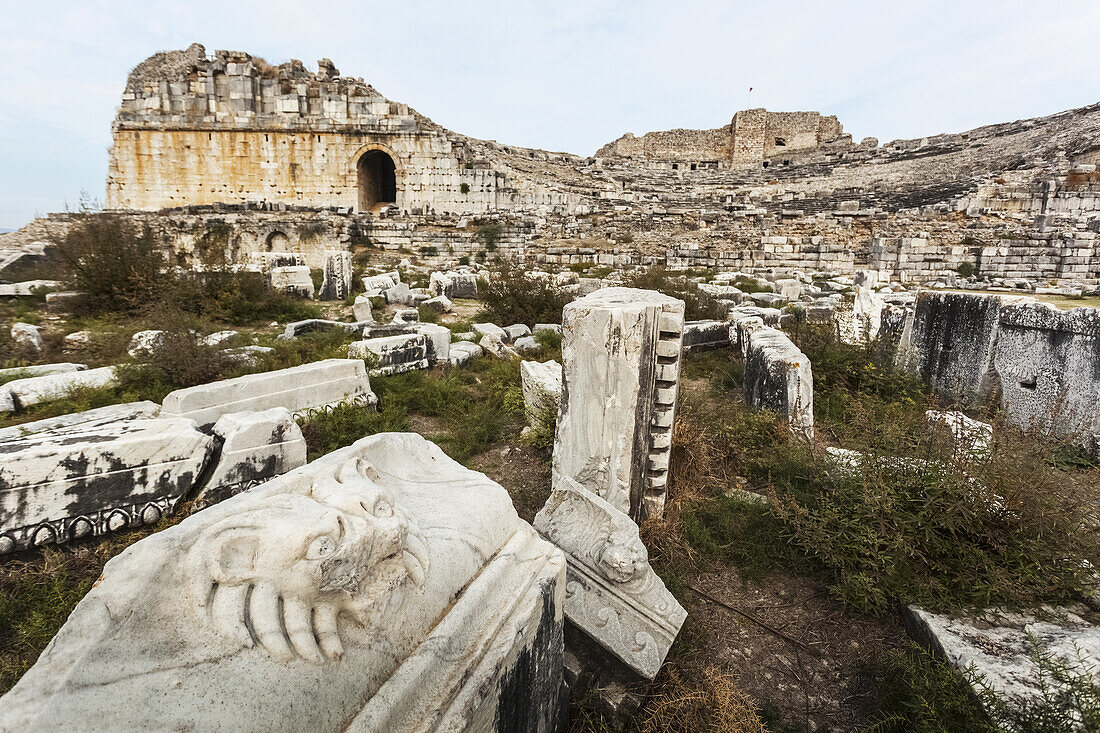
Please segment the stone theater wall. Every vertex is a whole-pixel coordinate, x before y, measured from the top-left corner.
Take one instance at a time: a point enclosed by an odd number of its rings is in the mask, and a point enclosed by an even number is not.
[[[342,77],[329,60],[321,60],[318,73],[311,73],[297,60],[274,67],[245,53],[221,51],[209,58],[200,44],[194,44],[186,50],[159,53],[136,67],[130,75],[114,127],[107,185],[107,208],[118,210],[154,210],[201,204],[261,202],[323,207],[335,206],[364,211],[388,202],[409,213],[477,213],[524,204],[506,190],[504,175],[473,161],[460,140],[403,104],[388,100],[360,79]]]

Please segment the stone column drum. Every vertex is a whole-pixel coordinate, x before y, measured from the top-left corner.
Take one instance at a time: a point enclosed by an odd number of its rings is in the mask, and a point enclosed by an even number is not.
[[[638,522],[663,510],[678,389],[685,303],[654,291],[607,287],[568,304],[563,311],[563,396],[559,415],[553,459],[554,476],[571,478]]]

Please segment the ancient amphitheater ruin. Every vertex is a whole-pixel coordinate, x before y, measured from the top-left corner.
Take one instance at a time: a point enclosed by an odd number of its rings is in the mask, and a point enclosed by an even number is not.
[[[986,723],[1036,698],[1034,641],[1070,666],[1100,664],[1096,578],[1100,449],[1100,105],[915,140],[854,140],[830,114],[742,109],[718,129],[624,133],[588,156],[524,148],[452,132],[322,58],[315,68],[195,45],[150,56],[129,73],[113,123],[103,210],[52,213],[0,237],[5,359],[0,374],[0,590],[30,596],[22,578],[65,571],[89,581],[56,603],[60,616],[33,642],[2,642],[0,730],[260,730],[455,731],[703,730],[741,729],[722,716],[744,694],[744,719],[807,730],[857,730],[890,719],[880,668],[911,636],[941,660],[923,662],[981,677],[1009,707],[965,697]],[[761,557],[781,567],[781,578],[746,590]],[[875,536],[849,557],[828,539]],[[916,529],[891,516],[916,511]]]

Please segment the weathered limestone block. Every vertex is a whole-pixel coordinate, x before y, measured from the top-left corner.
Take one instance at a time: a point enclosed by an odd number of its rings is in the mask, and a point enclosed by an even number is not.
[[[871,288],[863,285],[856,285],[854,289],[854,298],[851,310],[840,311],[839,325],[841,338],[845,343],[859,344],[877,337],[882,321],[882,314],[885,303],[885,299]]]
[[[357,322],[374,322],[370,297],[364,294],[359,294],[355,299],[353,305],[353,316]]]
[[[44,342],[40,333],[41,328],[35,325],[21,322],[17,322],[12,325],[10,332],[11,337],[16,344],[38,351],[44,348]]]
[[[288,323],[284,328],[284,333],[279,337],[285,339],[292,339],[308,333],[335,330],[342,330],[348,333],[358,333],[363,326],[358,323],[349,323],[324,319],[306,319],[306,320]]]
[[[522,361],[520,365],[521,382],[527,420],[530,425],[534,426],[542,415],[549,414],[556,418],[562,400],[562,365],[552,359],[541,363],[533,361]]]
[[[14,380],[16,378],[23,378],[43,376],[84,370],[88,367],[84,364],[63,362],[57,363],[24,366],[0,369],[0,379]]]
[[[498,336],[494,333],[486,333],[478,342],[481,348],[488,354],[497,358],[508,359],[519,358],[519,353]]]
[[[451,364],[458,366],[462,366],[468,363],[472,359],[483,355],[483,349],[477,344],[467,341],[460,341],[450,345],[448,358]]]
[[[548,501],[535,518],[534,525],[541,535],[565,551],[568,563],[565,608],[566,618],[632,669],[650,680],[655,677],[687,615],[650,566],[647,551],[639,537],[637,524],[625,514],[571,479],[558,479]]]
[[[532,336],[525,336],[515,340],[512,346],[518,353],[522,354],[533,353],[539,350],[540,346],[538,341]]]
[[[66,372],[15,380],[0,386],[0,412],[10,411],[23,408],[46,401],[64,398],[74,390],[80,388],[96,388],[108,386],[115,382],[115,367],[102,367],[95,369]]]
[[[1082,663],[1091,668],[1100,664],[1100,629],[1082,617],[1088,609],[1071,607],[1045,608],[1041,616],[1008,610],[990,609],[977,615],[952,617],[933,613],[914,606],[905,606],[902,615],[911,635],[964,674],[976,673],[1000,695],[1015,701],[1036,701],[1040,694],[1039,675],[1034,655],[1039,650],[1075,668]]]
[[[982,456],[988,453],[992,445],[993,439],[993,426],[987,423],[972,419],[960,411],[943,411],[927,410],[925,415],[930,427],[942,427],[947,429],[952,438],[955,456],[961,458],[974,458]]]
[[[191,490],[213,450],[214,439],[198,430],[191,420],[157,418],[124,420],[100,424],[77,424],[0,441],[0,542],[0,553],[114,531],[129,526],[155,523],[174,509],[179,500]]]
[[[198,340],[200,345],[221,348],[225,348],[230,346],[240,338],[239,332],[232,330],[222,330],[203,336]]]
[[[395,270],[391,272],[362,278],[363,285],[367,295],[376,296],[382,295],[384,291],[394,287],[401,282],[399,272]]]
[[[572,479],[637,520],[662,513],[679,381],[685,303],[653,291],[624,288],[604,288],[567,305],[563,312],[563,398],[553,454],[554,473]]]
[[[164,346],[166,332],[162,330],[144,330],[134,333],[127,348],[127,352],[131,357],[148,356],[153,354]]]
[[[429,290],[435,296],[441,295],[451,299],[459,298],[466,299],[474,299],[478,298],[476,276],[470,273],[450,272],[451,273],[433,272],[430,277],[429,284]]]
[[[265,410],[275,407],[283,407],[295,414],[332,406],[345,401],[376,403],[378,399],[371,390],[365,365],[361,359],[330,359],[281,370],[249,375],[178,390],[167,395],[162,404],[162,415],[188,417],[203,426],[213,425],[222,415],[236,412]]]
[[[421,305],[437,313],[447,313],[453,311],[453,303],[445,296],[437,296],[424,301]]]
[[[306,464],[307,447],[301,430],[287,408],[277,407],[265,411],[232,413],[221,416],[212,428],[212,433],[222,439],[222,443],[217,464],[203,488],[201,495],[205,497],[222,497],[238,493]]]
[[[898,366],[919,376],[939,394],[966,404],[973,404],[991,395],[996,386],[993,362],[1001,310],[1005,306],[1033,301],[1029,298],[950,292],[922,292],[917,295],[914,309],[908,319],[901,336],[896,359]]]
[[[57,281],[38,279],[40,280],[31,280],[13,283],[4,283],[0,284],[0,297],[21,297],[34,295],[36,291],[44,289],[60,287],[61,283]]]
[[[1001,406],[1010,422],[1026,430],[1035,430],[1072,439],[1091,449],[1100,451],[1100,308],[1076,308],[1064,312],[1048,304],[1026,303],[1002,307],[1000,311],[999,333],[993,364],[1000,386]]]
[[[756,408],[774,411],[785,417],[792,433],[813,439],[813,380],[810,360],[782,331],[765,326],[757,329],[742,331],[742,342],[745,355],[744,387],[746,402]]]
[[[380,337],[354,342],[348,346],[349,359],[369,359],[373,362],[370,371],[371,376],[403,373],[418,369],[428,368],[428,353],[427,338],[424,334],[414,334]]]
[[[350,295],[352,288],[353,271],[351,253],[345,250],[326,250],[322,255],[323,271],[323,278],[320,299],[329,301],[336,300],[343,300]]]
[[[314,298],[315,290],[309,267],[303,266],[292,266],[272,267],[270,273],[270,283],[272,288],[299,297],[310,299]]]
[[[471,326],[472,331],[480,336],[491,335],[495,336],[502,341],[508,341],[507,332],[501,327],[491,323],[476,323]]]
[[[427,349],[426,356],[430,365],[448,362],[451,343],[451,332],[447,327],[436,324],[422,323],[416,325],[417,332],[425,336]]]
[[[516,339],[531,335],[531,328],[524,324],[514,324],[503,328],[507,336],[505,340],[509,343],[513,343]]]
[[[86,427],[93,427],[121,421],[157,417],[160,412],[160,405],[149,401],[141,401],[107,406],[90,410],[62,415],[0,429],[0,441],[77,426]]]
[[[507,492],[482,474],[464,468],[418,434],[373,435],[273,480],[193,514],[178,525],[145,538],[108,563],[98,583],[78,605],[40,660],[0,702],[0,730],[95,730],[525,731],[551,733],[559,722],[565,557],[517,516]]]
[[[683,348],[685,352],[691,352],[704,351],[726,347],[730,345],[730,335],[729,322],[717,320],[685,321],[683,335]]]

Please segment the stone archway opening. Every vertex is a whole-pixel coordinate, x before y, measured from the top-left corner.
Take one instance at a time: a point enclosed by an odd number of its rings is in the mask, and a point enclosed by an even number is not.
[[[394,160],[386,153],[380,150],[370,150],[359,158],[358,166],[359,211],[370,211],[382,205],[396,202],[396,172]]]

